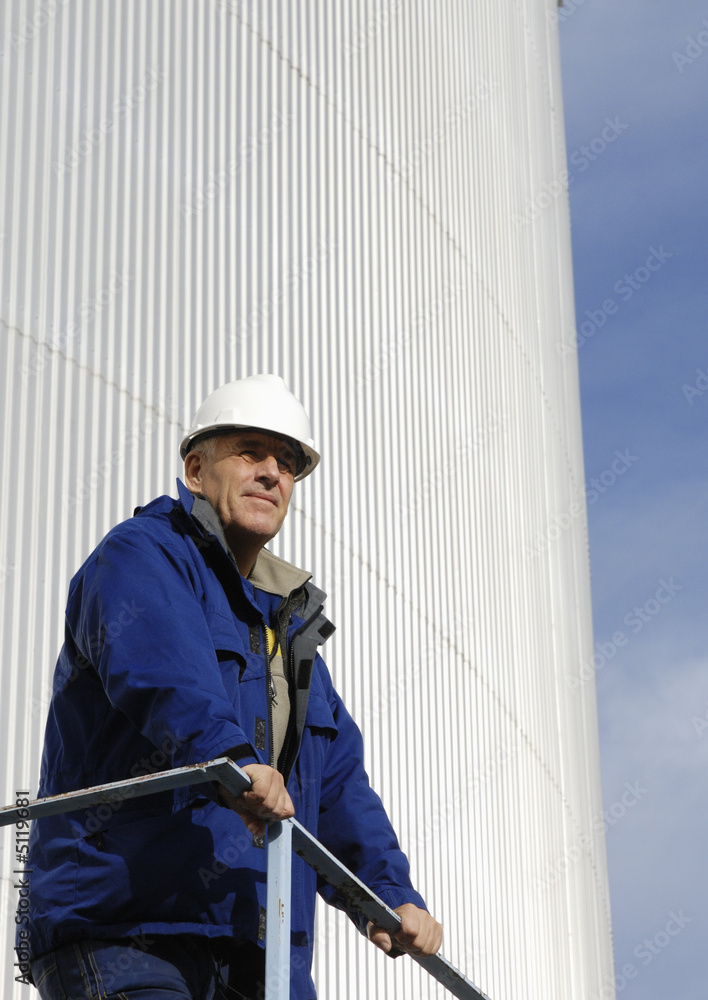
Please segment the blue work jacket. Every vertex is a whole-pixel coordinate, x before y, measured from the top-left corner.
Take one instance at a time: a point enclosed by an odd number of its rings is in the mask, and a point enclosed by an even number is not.
[[[268,674],[263,614],[252,586],[239,575],[212,507],[178,482],[179,501],[163,495],[109,532],[71,581],[63,646],[56,667],[41,770],[39,797],[205,761],[227,754],[240,764],[271,762]],[[266,852],[235,813],[220,804],[214,786],[199,785],[139,798],[125,796],[107,804],[33,822],[29,856],[30,909],[24,921],[32,958],[81,937],[146,939],[155,934],[188,933],[262,943],[264,938]],[[333,629],[322,613],[323,593],[307,581],[286,596],[287,618],[282,632],[292,679],[290,727],[280,762],[299,820],[391,906],[424,902],[411,886],[408,864],[378,796],[371,789],[363,765],[362,736],[336,692],[318,649]],[[301,859],[293,857],[291,996],[303,1000],[316,997],[310,974],[317,876]],[[330,903],[347,908],[328,887],[318,886]],[[291,566],[264,552],[273,572]],[[366,922],[350,914],[362,931]]]

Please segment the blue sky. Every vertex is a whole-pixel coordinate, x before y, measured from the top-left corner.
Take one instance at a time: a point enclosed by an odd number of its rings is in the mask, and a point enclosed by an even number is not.
[[[577,328],[585,333],[578,348],[587,480],[609,468],[617,451],[632,457],[624,470],[588,508],[604,799],[612,903],[617,997],[623,1000],[704,1000],[707,994],[708,888],[705,845],[708,840],[708,650],[707,646],[708,548],[706,429],[708,416],[708,6],[700,2],[565,0],[560,26],[573,240]],[[594,160],[579,152],[589,146]]]

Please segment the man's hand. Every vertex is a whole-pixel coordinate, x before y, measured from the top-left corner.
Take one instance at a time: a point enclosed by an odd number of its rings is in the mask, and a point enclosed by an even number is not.
[[[397,908],[395,911],[401,919],[401,929],[392,938],[388,932],[377,927],[370,921],[367,927],[367,934],[370,940],[385,953],[389,953],[393,947],[412,954],[428,956],[437,954],[441,948],[443,928],[427,911],[409,903]]]
[[[252,787],[237,798],[223,786],[219,785],[219,793],[223,802],[240,816],[251,833],[257,836],[264,836],[267,822],[280,821],[293,816],[295,811],[292,801],[285,787],[282,775],[274,768],[261,764],[251,764],[243,767],[243,771],[251,777]]]

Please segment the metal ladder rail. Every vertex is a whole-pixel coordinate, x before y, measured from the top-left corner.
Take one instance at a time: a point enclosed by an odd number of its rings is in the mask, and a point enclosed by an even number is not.
[[[345,897],[355,909],[387,931],[395,934],[401,923],[399,916],[368,888],[294,818],[268,826],[267,889],[267,912],[271,916],[266,923],[266,1000],[289,1000],[290,926],[290,888],[291,854],[293,850]],[[14,805],[0,808],[0,827],[49,815],[55,815],[103,803],[113,805],[120,799],[135,798],[183,786],[216,781],[238,796],[250,786],[248,775],[228,758],[222,757],[209,762],[136,777],[33,801],[24,807]],[[409,955],[459,1000],[490,1000],[440,954],[427,957]]]

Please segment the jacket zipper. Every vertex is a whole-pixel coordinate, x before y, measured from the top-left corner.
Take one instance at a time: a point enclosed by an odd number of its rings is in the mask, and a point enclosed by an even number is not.
[[[273,703],[276,697],[277,693],[270,666],[271,660],[271,656],[268,646],[268,632],[265,617],[261,615],[264,655],[266,670],[266,680],[268,727],[268,752],[269,766],[276,767],[273,732]]]
[[[284,768],[283,773],[285,781],[287,782],[291,767],[284,766],[287,764],[294,724],[293,714],[295,709],[293,702],[297,690],[294,675],[294,663],[293,640],[295,636],[291,638],[290,646],[287,651],[288,663],[288,682],[291,693],[291,700],[289,718],[284,742],[280,756],[283,762]],[[292,686],[289,684],[292,677]]]
[[[283,774],[286,782],[297,758],[298,747],[291,761],[288,759],[294,730],[296,725],[293,715],[295,708],[291,697],[291,709],[289,722],[285,740],[280,756],[283,762]],[[311,623],[319,616],[323,609],[321,605],[291,637],[289,648],[287,652],[289,677],[292,678],[292,691],[296,698],[297,689],[294,658],[294,640],[296,636],[306,630]]]

